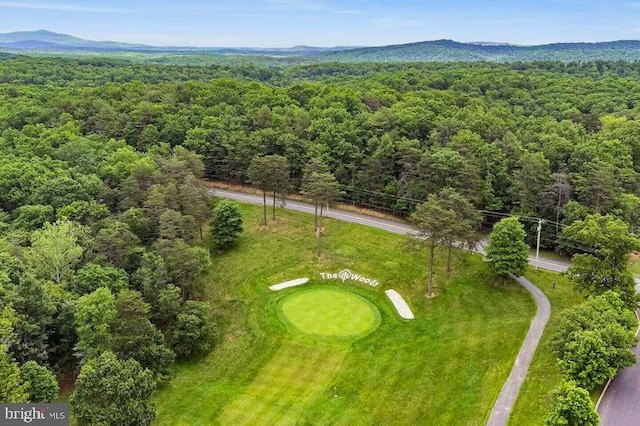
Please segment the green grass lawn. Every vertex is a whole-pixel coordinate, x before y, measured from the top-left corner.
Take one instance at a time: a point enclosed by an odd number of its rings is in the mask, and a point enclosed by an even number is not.
[[[376,329],[380,321],[380,315],[378,309],[366,299],[354,293],[343,289],[322,286],[309,289],[293,289],[288,291],[289,295],[283,299],[279,305],[281,318],[295,329],[310,336],[325,337],[330,339],[341,338],[356,338],[367,334]]]
[[[550,340],[557,328],[562,310],[580,303],[584,300],[583,296],[576,292],[565,276],[556,273],[544,271],[534,271],[531,267],[525,277],[538,286],[547,296],[551,304],[551,315],[543,336],[533,359],[526,379],[521,390],[509,423],[514,426],[527,425],[543,425],[551,403],[553,390],[559,385],[562,379],[562,374],[557,366],[555,356],[551,353]],[[553,289],[553,282],[557,283]]]
[[[635,260],[635,259],[631,261],[630,265],[630,269],[634,275],[639,276],[640,276],[640,260]]]
[[[296,424],[299,419],[303,418],[305,409],[316,399],[323,397],[333,378],[340,367],[348,351],[348,347],[324,347],[316,345],[308,345],[287,341],[282,344],[275,355],[262,369],[245,390],[226,407],[216,421],[222,424],[235,425],[255,425]]]
[[[552,260],[565,261],[571,261],[571,257],[564,256],[554,251],[541,249],[539,254],[541,258],[545,257],[544,258]],[[530,256],[531,256],[535,257],[536,253],[535,247],[531,247],[529,251]]]
[[[214,256],[212,266],[203,288],[204,295],[215,307],[219,336],[215,349],[203,359],[178,365],[175,377],[156,392],[157,425],[273,424],[358,425],[380,424],[483,425],[511,368],[534,312],[534,303],[530,296],[515,283],[499,284],[478,255],[460,254],[455,260],[455,274],[447,281],[442,261],[436,268],[436,299],[425,298],[426,258],[407,253],[404,248],[405,237],[374,229],[327,219],[323,259],[316,261],[313,216],[279,210],[279,218],[266,229],[260,227],[261,207],[241,205],[246,229],[236,248],[226,254]],[[268,285],[300,277],[318,278],[320,272],[337,272],[345,268],[379,281],[379,287],[348,281],[317,281],[308,289],[331,289],[342,288],[376,306],[379,313],[379,327],[362,338],[348,340],[310,338],[282,320],[279,310],[291,295],[306,291],[303,287],[272,293]],[[410,321],[400,319],[384,293],[390,287],[401,293],[417,318]]]

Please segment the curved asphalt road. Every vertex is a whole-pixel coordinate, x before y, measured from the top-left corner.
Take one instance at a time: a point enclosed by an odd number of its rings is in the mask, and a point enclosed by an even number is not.
[[[601,418],[601,426],[640,426],[640,363],[636,363],[635,365],[626,369],[619,371],[615,378],[611,382],[603,396],[597,409]],[[640,344],[634,348],[634,352],[637,358],[640,357]]]
[[[635,426],[640,425],[640,363],[636,363],[635,365],[620,371],[616,376],[609,384],[598,403],[597,409],[601,418],[601,426]],[[633,351],[638,359],[640,357],[640,343]],[[636,289],[640,294],[640,282],[636,279],[637,284]],[[640,309],[636,313],[640,315]]]
[[[526,376],[529,366],[540,340],[550,314],[550,303],[542,291],[523,277],[515,278],[534,298],[537,305],[537,311],[515,361],[511,372],[501,391],[493,408],[488,422],[488,426],[501,426],[506,425],[522,384]],[[398,222],[370,217],[365,215],[333,209],[327,210],[327,216],[332,218],[373,227],[401,234],[415,234],[414,228]],[[248,203],[263,204],[262,196],[212,188],[211,193],[215,196],[229,198]],[[569,266],[565,263],[540,258],[539,267],[555,271],[563,271]],[[309,213],[314,213],[314,206],[304,203],[293,201],[287,201],[286,205],[287,209]],[[484,254],[483,244],[476,251]],[[536,260],[530,257],[530,263],[535,265]]]

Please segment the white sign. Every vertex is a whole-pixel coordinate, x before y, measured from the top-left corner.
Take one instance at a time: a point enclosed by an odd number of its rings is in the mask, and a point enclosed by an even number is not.
[[[348,280],[365,283],[373,287],[377,287],[380,283],[376,280],[371,279],[358,274],[352,273],[349,269],[345,269],[337,273],[329,273],[321,272],[320,275],[322,280],[341,279],[343,283]]]

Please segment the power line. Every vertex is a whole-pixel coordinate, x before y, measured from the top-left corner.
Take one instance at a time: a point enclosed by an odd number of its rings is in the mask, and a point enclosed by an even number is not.
[[[427,200],[389,194],[362,188],[358,188],[353,185],[339,184],[341,188],[345,193],[360,194],[370,194],[396,201],[396,205],[398,201],[407,202],[409,206],[423,203]],[[405,215],[409,212],[403,209],[399,209],[389,206],[382,205],[352,198],[340,197],[338,201],[343,201],[357,203],[358,205],[372,208],[376,210],[382,210],[388,212],[393,212],[397,214]],[[537,223],[542,218],[523,215],[485,210],[476,210],[480,213],[486,216],[501,217],[518,217],[518,219]],[[231,175],[238,178],[246,176],[246,171],[242,171],[225,166],[220,167],[216,166],[218,170],[224,172],[229,176]],[[563,228],[568,225],[561,223],[547,219],[545,219],[545,223],[558,226]],[[300,182],[301,178],[291,178],[289,182]],[[220,160],[220,163],[228,163]]]

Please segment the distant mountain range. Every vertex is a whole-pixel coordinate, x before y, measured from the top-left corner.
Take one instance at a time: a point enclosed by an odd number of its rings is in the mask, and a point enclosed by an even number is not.
[[[200,53],[274,56],[291,56],[308,55],[317,53],[349,49],[352,47],[335,47],[329,48],[306,46],[297,46],[289,48],[246,48],[170,46],[155,46],[140,44],[133,44],[109,41],[95,41],[82,39],[70,35],[56,33],[44,30],[30,31],[4,33],[0,33],[0,51],[17,52],[44,52],[57,53],[80,52],[128,52],[151,53]]]
[[[323,52],[319,54],[327,60],[334,60],[344,62],[381,61],[483,61],[504,62],[558,60],[563,61],[618,60],[624,60],[633,61],[640,60],[640,41],[631,40],[591,43],[560,43],[532,46],[486,43],[462,43],[449,40],[436,40],[423,42],[377,47],[358,48],[336,52]]]
[[[573,61],[604,60],[624,60],[635,61],[640,60],[640,41],[631,40],[591,43],[561,43],[531,46],[516,45],[505,43],[484,42],[462,43],[449,40],[439,40],[375,47],[325,47],[297,46],[289,48],[249,48],[153,46],[141,44],[132,44],[108,41],[93,41],[43,30],[0,34],[0,51],[16,53],[124,53],[129,52],[140,53],[236,55],[295,58],[299,57],[301,61],[321,62],[325,61],[356,62],[440,61],[444,62],[459,61],[482,61],[505,62],[550,60]]]

